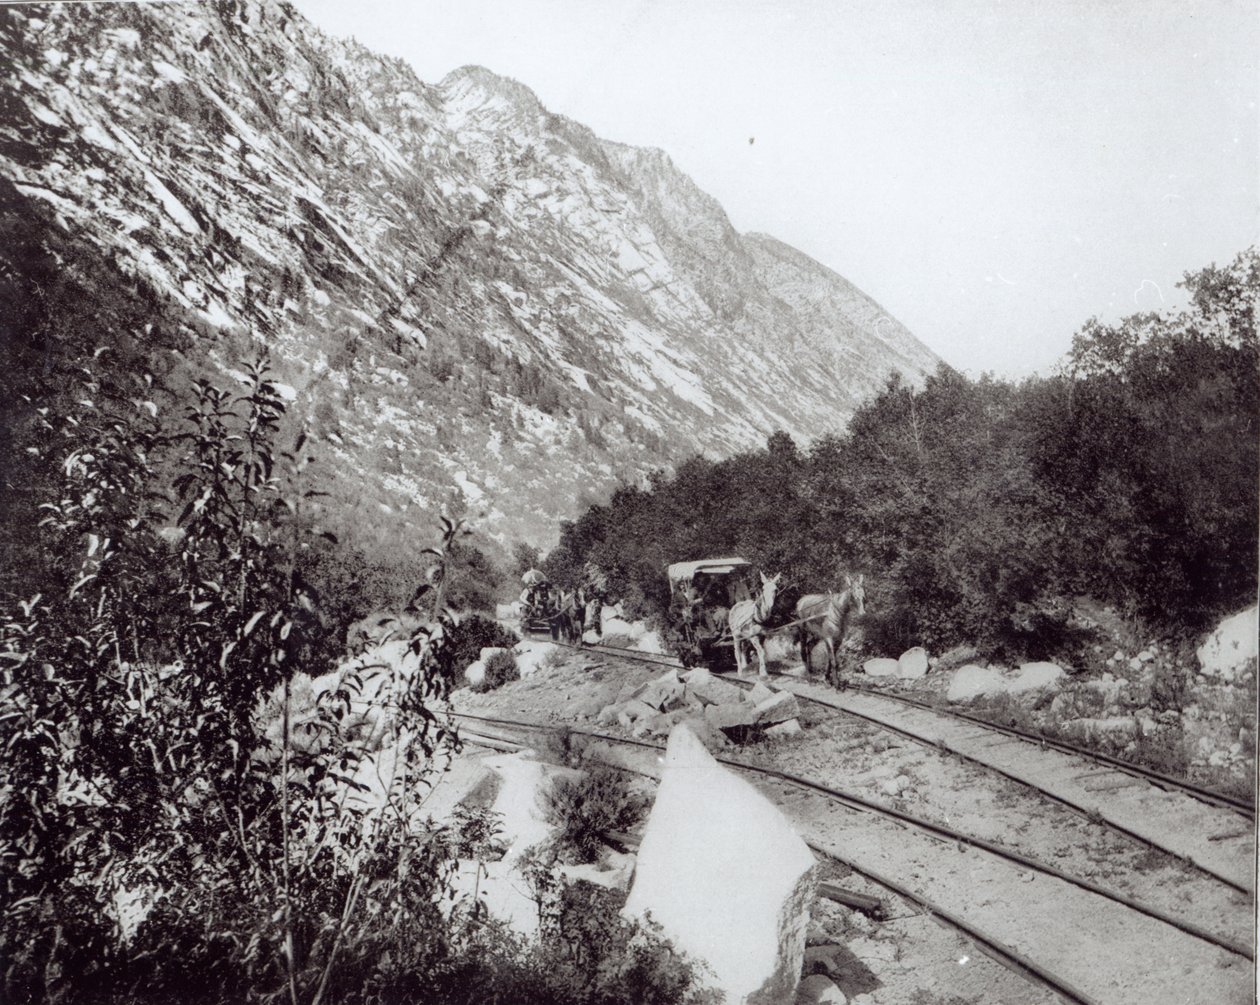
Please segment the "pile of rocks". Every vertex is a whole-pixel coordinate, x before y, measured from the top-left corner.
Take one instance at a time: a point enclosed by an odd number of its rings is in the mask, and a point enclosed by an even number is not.
[[[710,746],[721,746],[731,741],[742,742],[757,736],[783,737],[801,733],[797,699],[789,692],[774,689],[759,681],[748,691],[714,675],[703,667],[686,672],[670,671],[652,681],[624,689],[615,702],[606,706],[598,713],[597,722],[605,725],[615,723],[630,731],[635,738],[669,734],[674,726],[685,721]]]

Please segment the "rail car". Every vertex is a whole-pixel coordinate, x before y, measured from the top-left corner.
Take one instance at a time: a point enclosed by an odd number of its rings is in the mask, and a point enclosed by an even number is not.
[[[582,633],[582,612],[573,593],[560,590],[548,582],[541,572],[530,570],[521,578],[526,587],[520,598],[520,626],[523,635],[573,642],[580,641]]]
[[[754,569],[749,561],[739,557],[729,557],[674,563],[666,567],[671,592],[670,617],[674,648],[684,664],[690,666],[705,666],[712,670],[723,672],[736,669],[735,653],[728,629],[727,617],[731,606],[753,596]]]

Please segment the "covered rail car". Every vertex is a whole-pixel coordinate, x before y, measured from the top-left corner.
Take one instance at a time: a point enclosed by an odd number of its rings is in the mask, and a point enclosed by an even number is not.
[[[670,620],[675,633],[677,654],[686,665],[702,665],[718,671],[734,670],[736,666],[734,650],[728,631],[727,617],[731,605],[752,596],[752,565],[743,558],[729,557],[675,563],[666,567],[671,591]]]

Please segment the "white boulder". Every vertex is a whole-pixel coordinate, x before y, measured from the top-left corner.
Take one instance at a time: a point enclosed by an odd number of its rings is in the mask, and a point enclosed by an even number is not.
[[[921,678],[927,673],[929,665],[927,651],[922,647],[915,646],[902,654],[897,661],[898,667],[897,676],[903,679],[916,679]]]
[[[624,911],[631,918],[650,914],[679,949],[706,963],[729,1005],[791,1002],[800,974],[814,886],[814,856],[780,811],[750,784],[717,763],[686,724],[680,724],[670,733],[660,784],[639,851],[635,878]]]
[[[862,666],[865,673],[870,676],[883,677],[898,674],[900,664],[898,660],[887,658],[874,658],[864,662]]]
[[[470,685],[479,685],[485,681],[486,668],[484,664],[480,659],[470,664],[465,671],[465,678]]]
[[[1065,675],[1065,671],[1056,664],[1049,662],[1033,662],[1022,664],[1014,678],[1006,682],[1005,689],[1011,693],[1020,693],[1040,689],[1058,683]]]
[[[1257,624],[1258,606],[1253,606],[1224,620],[1197,651],[1201,671],[1205,676],[1218,678],[1227,682],[1232,681],[1249,660],[1256,659],[1260,650]]]
[[[802,981],[795,1000],[797,1005],[846,1005],[848,999],[840,989],[830,977],[822,974],[814,974]]]
[[[956,702],[970,700],[981,696],[998,693],[1004,689],[1004,681],[1000,671],[994,668],[970,664],[958,669],[954,674],[947,691],[948,700]]]

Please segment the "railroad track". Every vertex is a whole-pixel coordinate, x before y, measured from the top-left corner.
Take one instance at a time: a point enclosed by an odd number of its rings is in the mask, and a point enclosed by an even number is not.
[[[976,928],[952,912],[899,883],[863,869],[813,841],[807,841],[816,855],[841,863],[873,883],[913,904],[932,917],[971,940],[985,955],[1030,982],[1041,985],[1067,1001],[1081,1005],[1098,1005],[1096,1000],[1068,985],[1064,981],[1015,950]],[[526,744],[468,730],[460,730],[461,738],[496,751],[527,749]],[[636,769],[636,773],[656,780],[660,776]],[[614,765],[623,770],[634,770],[624,765]],[[654,745],[642,744],[653,749],[662,749]]]
[[[774,674],[777,681],[800,699],[862,720],[926,746],[945,751],[1037,791],[1094,822],[1150,847],[1177,857],[1239,893],[1252,896],[1255,888],[1251,852],[1255,810],[1243,801],[1129,762],[1068,743],[995,723],[965,712],[939,708],[926,702],[857,684],[842,692],[792,675]],[[1123,793],[1126,777],[1147,783],[1162,791],[1184,795],[1246,822],[1246,826],[1231,825],[1226,817],[1206,815],[1190,805],[1154,801],[1135,793]],[[560,643],[571,649],[606,652],[617,657],[681,670],[683,664],[664,655],[602,645],[576,646]],[[1087,762],[1086,771],[1063,776],[1064,764],[1034,753],[1048,750]],[[725,676],[732,683],[751,687],[751,680]],[[990,743],[994,735],[1009,738],[1010,744]]]
[[[929,702],[859,683],[848,683],[848,689],[878,696],[884,699],[961,720],[1051,749],[1092,760],[1165,789],[1178,791],[1208,804],[1232,810],[1252,820],[1255,815],[1254,806],[1246,800],[1210,789],[1127,760],[1084,748],[1066,741],[1014,727],[993,722],[980,716],[958,710],[944,709]]]
[[[1139,917],[1162,928],[1165,935],[1153,931],[1151,939],[1166,938],[1168,929],[1199,942],[1201,952],[1219,951],[1241,959],[1254,960],[1251,946],[1209,931],[1083,879],[1031,859],[1015,851],[799,775],[718,756],[719,761],[733,769],[860,814],[865,814],[916,835],[921,844],[925,840],[938,843],[937,853],[973,874],[1013,868],[1032,870],[1056,886],[1060,899],[1068,886],[1082,892],[1073,896],[1088,902],[1085,912],[1096,925],[1100,914],[1114,917],[1102,930],[1133,924],[1132,918]],[[972,938],[1008,967],[1042,983],[1071,1002],[1099,1002],[1074,976],[1065,976],[1040,963],[998,933],[988,930],[983,919],[968,918],[967,911],[946,907],[922,888],[915,889],[894,878],[887,869],[872,868],[872,862],[842,851],[833,837],[821,832],[812,843],[815,849],[848,865],[880,885],[908,899]],[[480,726],[472,729],[461,727],[461,735],[476,734],[488,742],[504,743],[504,737],[485,732],[487,728],[519,734],[552,731],[569,727],[453,712],[457,718]],[[659,753],[662,744],[613,736],[588,729],[571,730],[610,747]],[[968,902],[972,914],[994,901],[987,899],[978,908]],[[968,863],[964,866],[956,864],[965,847]],[[1041,942],[1035,939],[1025,949],[1040,947]],[[890,835],[876,842],[886,848]],[[1068,918],[1054,918],[1055,923],[1069,924]],[[648,768],[655,766],[656,757],[647,759]],[[852,836],[846,827],[844,840]],[[1212,966],[1223,967],[1218,958]]]

